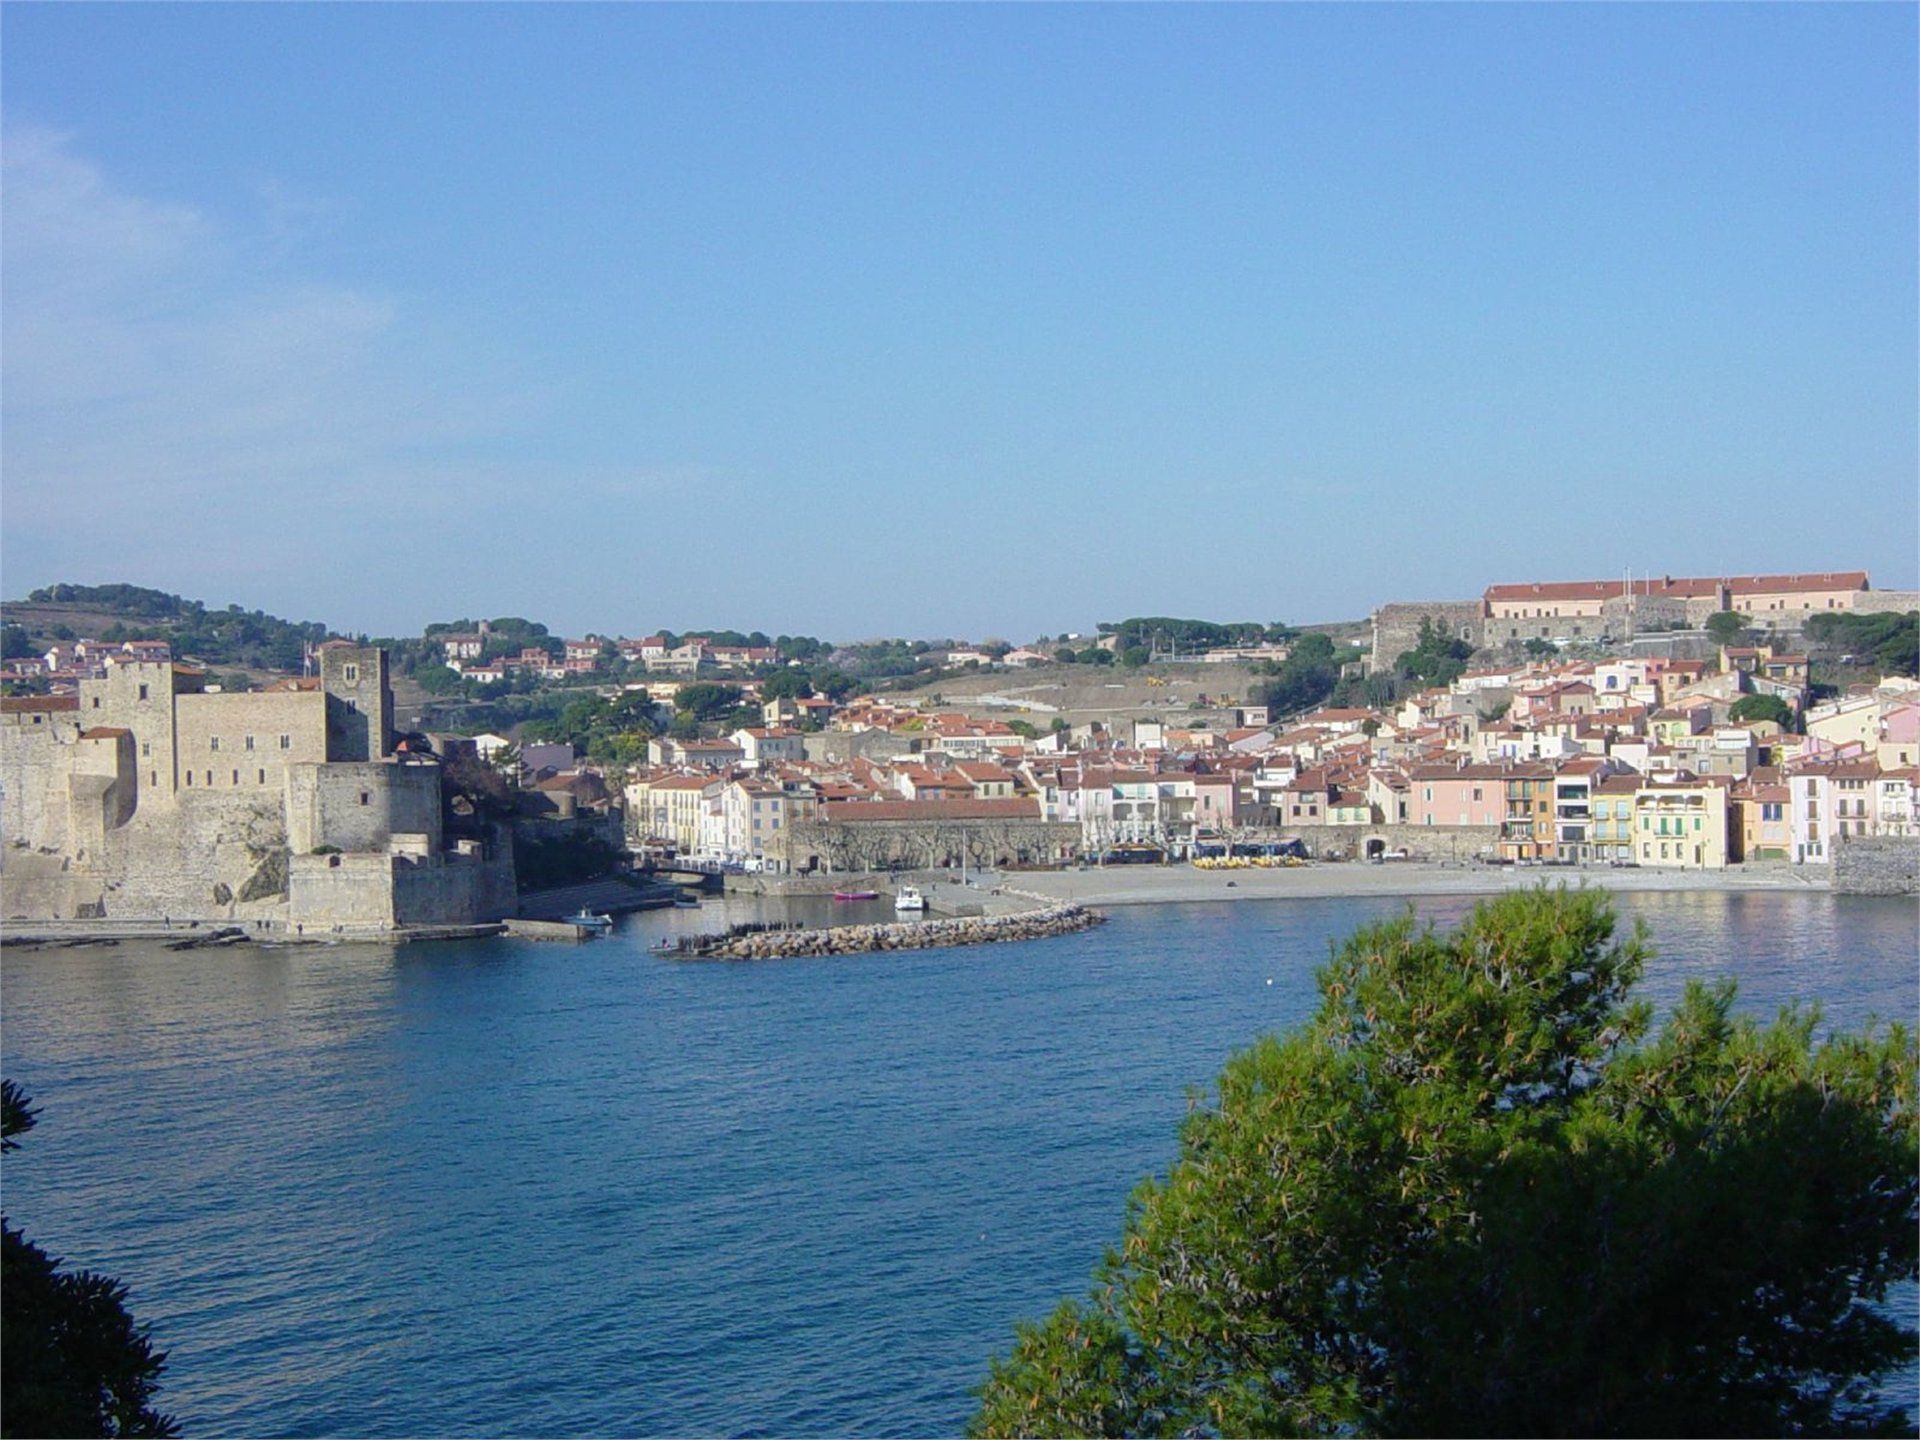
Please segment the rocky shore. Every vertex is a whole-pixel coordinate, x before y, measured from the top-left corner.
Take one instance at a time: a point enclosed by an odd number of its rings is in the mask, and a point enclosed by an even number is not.
[[[1015,914],[847,926],[818,929],[741,926],[720,935],[688,938],[664,953],[682,959],[761,959],[842,955],[1032,940],[1087,929],[1105,919],[1096,911],[1072,902],[1052,904]]]

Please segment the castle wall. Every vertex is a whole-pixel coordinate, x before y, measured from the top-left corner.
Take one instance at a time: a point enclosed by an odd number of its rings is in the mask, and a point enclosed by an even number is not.
[[[291,766],[286,787],[289,843],[296,856],[307,855],[320,846],[331,846],[347,852],[386,851],[396,836],[426,836],[426,849],[437,852],[443,839],[439,766],[432,762],[375,762]]]
[[[315,690],[180,695],[175,702],[181,788],[226,790],[243,789],[279,795],[291,766],[323,762],[327,757],[326,697]],[[150,763],[140,779],[147,781],[164,762]]]
[[[377,648],[330,644],[320,649],[322,691],[326,694],[327,760],[342,762],[376,761],[391,753],[393,712],[386,651]]]
[[[322,655],[330,689],[204,694],[199,672],[165,663],[115,663],[71,701],[9,700],[0,715],[0,910],[8,917],[232,920],[299,918],[299,923],[385,927],[397,923],[456,923],[511,914],[516,903],[511,842],[443,855],[440,768],[432,760],[387,759],[391,714],[384,651],[337,645]],[[341,749],[368,757],[334,764]],[[314,856],[320,846],[346,853]]]
[[[1920,840],[1910,836],[1890,837],[1836,836],[1833,848],[1833,888],[1837,893],[1867,895],[1920,895]]]
[[[1429,618],[1455,636],[1478,648],[1490,642],[1485,638],[1484,604],[1479,600],[1451,601],[1391,602],[1373,612],[1373,645],[1370,656],[1370,667],[1377,672],[1389,670],[1400,656],[1417,646],[1422,621]]]
[[[1920,591],[1868,591],[1858,596],[1853,607],[1857,613],[1903,613],[1909,611],[1920,610]]]
[[[319,856],[295,853],[290,859],[290,893],[287,924],[319,929],[339,925],[388,928],[395,923],[394,857],[384,854],[334,854]]]
[[[125,728],[133,733],[136,757],[145,768],[137,776],[149,804],[168,803],[179,785],[176,745],[176,703],[182,694],[197,694],[201,681],[197,673],[179,670],[170,662],[116,662],[108,665],[103,678],[82,680],[79,693],[80,722],[84,729],[101,726]]]
[[[108,834],[128,822],[135,810],[136,794],[133,773],[133,736],[124,729],[105,728],[84,733],[70,750],[66,778],[68,794],[67,847],[81,863],[105,853]]]
[[[0,871],[4,871],[16,850],[64,850],[68,832],[67,792],[64,780],[66,757],[80,732],[76,711],[55,712],[38,709],[0,714]]]

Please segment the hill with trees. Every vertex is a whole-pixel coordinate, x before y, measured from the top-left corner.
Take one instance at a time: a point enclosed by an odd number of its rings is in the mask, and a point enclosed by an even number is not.
[[[117,643],[129,640],[166,640],[176,656],[189,656],[208,664],[285,671],[300,670],[307,646],[326,640],[333,632],[320,622],[295,622],[231,604],[221,610],[159,590],[119,583],[95,586],[60,584],[33,590],[24,601],[5,604],[9,648],[21,643],[11,633],[16,626],[27,644],[42,650],[56,642],[85,638]]]

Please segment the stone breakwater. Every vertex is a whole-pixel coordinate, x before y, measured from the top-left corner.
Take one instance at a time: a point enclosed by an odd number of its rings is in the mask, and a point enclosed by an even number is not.
[[[1104,916],[1075,902],[1008,915],[807,929],[769,929],[743,926],[740,931],[688,941],[669,953],[687,958],[762,959],[841,955],[1019,941],[1043,938],[1086,929],[1103,922]]]

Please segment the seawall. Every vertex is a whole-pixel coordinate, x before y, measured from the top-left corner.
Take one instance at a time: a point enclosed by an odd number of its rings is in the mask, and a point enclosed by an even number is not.
[[[1100,913],[1074,902],[1056,903],[1018,914],[807,929],[754,929],[692,940],[666,954],[689,959],[762,959],[855,954],[1031,940],[1087,929],[1105,920]]]

